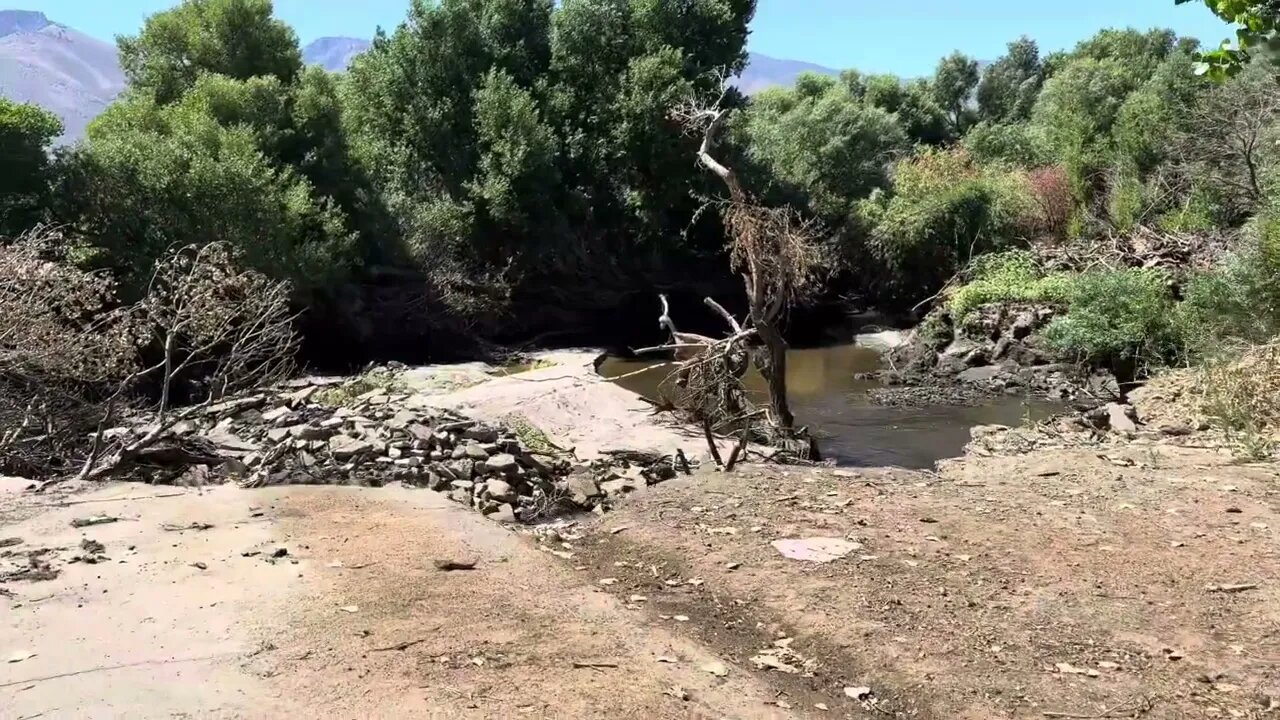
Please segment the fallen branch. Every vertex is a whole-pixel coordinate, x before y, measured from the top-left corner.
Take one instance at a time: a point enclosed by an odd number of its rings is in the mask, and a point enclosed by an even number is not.
[[[709,449],[710,454],[717,467],[723,467],[724,463],[722,459],[711,428],[711,423],[709,418],[704,418],[702,423],[704,432]]]
[[[370,652],[402,651],[426,641],[429,638],[421,638],[413,640],[407,641],[384,647],[372,648]]]
[[[618,668],[619,664],[612,662],[580,662],[576,661],[572,663],[573,669],[595,669]]]

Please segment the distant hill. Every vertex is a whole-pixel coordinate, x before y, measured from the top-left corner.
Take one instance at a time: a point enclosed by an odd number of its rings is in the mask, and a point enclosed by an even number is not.
[[[41,12],[9,10],[0,12],[0,95],[15,101],[33,103],[51,111],[63,120],[65,131],[61,142],[71,142],[81,137],[89,121],[106,108],[127,85],[119,64],[115,46],[51,21]]]
[[[33,103],[53,112],[63,121],[65,128],[61,143],[73,142],[82,137],[89,122],[106,108],[127,86],[114,43],[94,38],[51,20],[39,11],[3,10],[0,14],[0,96],[16,101]],[[799,74],[806,71],[834,75],[839,71],[809,63],[750,53],[748,67],[737,81],[738,87],[749,94],[771,86],[790,86]],[[370,47],[370,40],[350,37],[322,37],[303,47],[303,61],[334,71],[345,70],[353,58]]]
[[[790,86],[802,72],[813,72],[825,75],[837,75],[840,71],[811,63],[786,59],[780,59],[757,53],[749,53],[749,65],[737,82],[739,89],[748,94],[773,86]],[[371,43],[363,39],[348,37],[322,37],[306,45],[303,50],[303,60],[310,65],[319,65],[331,71],[341,71],[346,69],[353,58],[368,49]]]
[[[838,70],[802,61],[776,58],[758,53],[748,53],[748,65],[736,83],[739,90],[748,95],[770,87],[780,86],[790,87],[799,75],[805,72],[813,72],[818,74],[834,76],[840,74]]]
[[[344,71],[349,65],[353,58],[366,50],[371,46],[371,42],[363,39],[348,37],[322,37],[306,45],[303,49],[303,61],[308,65],[319,65],[332,72]]]

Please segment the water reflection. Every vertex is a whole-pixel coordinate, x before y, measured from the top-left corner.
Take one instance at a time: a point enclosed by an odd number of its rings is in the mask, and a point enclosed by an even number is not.
[[[985,424],[1016,425],[1028,419],[1040,419],[1060,410],[1056,404],[1014,396],[996,398],[978,407],[934,406],[919,408],[893,408],[871,404],[865,394],[877,384],[855,378],[856,374],[877,369],[880,355],[870,348],[843,345],[834,347],[791,350],[788,355],[788,385],[792,409],[800,423],[807,424],[819,432],[824,453],[842,464],[866,466],[892,465],[913,468],[930,468],[937,460],[958,455],[968,441],[970,427]],[[618,384],[643,396],[656,400],[670,369],[656,367],[661,361],[641,361],[610,358],[599,369],[605,377],[619,377],[651,366],[655,369],[619,379]],[[764,381],[753,368],[744,379],[750,391],[764,395]]]

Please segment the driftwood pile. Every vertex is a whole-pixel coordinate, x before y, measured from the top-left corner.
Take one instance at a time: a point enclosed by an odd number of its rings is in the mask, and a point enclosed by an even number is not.
[[[674,477],[678,470],[689,471],[687,462],[645,453],[618,453],[590,464],[579,463],[568,454],[548,455],[530,450],[510,428],[476,421],[424,403],[422,397],[380,389],[342,400],[340,407],[322,401],[330,383],[300,381],[278,391],[256,392],[214,404],[170,427],[162,437],[143,450],[124,472],[147,481],[189,485],[233,481],[247,487],[299,484],[379,486],[395,482],[442,492],[455,501],[504,522],[529,522],[564,512],[607,509],[613,497]],[[107,435],[127,444],[131,436],[142,437],[152,429],[143,425],[111,429]]]

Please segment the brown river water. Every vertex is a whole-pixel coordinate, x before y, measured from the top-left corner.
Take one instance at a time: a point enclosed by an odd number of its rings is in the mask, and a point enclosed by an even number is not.
[[[850,344],[816,349],[792,349],[788,355],[788,389],[792,409],[799,423],[810,426],[818,436],[823,454],[843,465],[930,468],[938,460],[959,455],[969,439],[970,427],[987,424],[1017,425],[1026,420],[1042,419],[1060,410],[1060,406],[1044,401],[1015,396],[996,397],[979,406],[884,407],[870,402],[866,392],[879,386],[875,382],[856,379],[854,375],[878,369],[880,358],[878,351]],[[656,368],[652,371],[617,380],[619,385],[654,400],[670,369]],[[660,364],[661,360],[647,361],[609,358],[598,368],[603,376],[613,378]],[[753,368],[745,379],[749,389],[764,396],[764,381]]]

